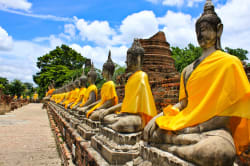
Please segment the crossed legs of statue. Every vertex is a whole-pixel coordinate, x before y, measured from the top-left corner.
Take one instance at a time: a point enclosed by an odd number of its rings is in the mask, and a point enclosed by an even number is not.
[[[112,114],[105,116],[103,120],[105,125],[106,123],[108,127],[118,132],[123,133],[129,133],[138,132],[142,130],[143,129],[142,124],[142,120],[140,115],[135,115],[124,113],[120,113],[122,114]]]
[[[90,119],[94,121],[99,121],[100,113],[106,109],[97,109],[93,112],[92,113],[89,117],[89,119]]]
[[[226,122],[228,118],[224,117],[215,117],[210,120],[199,125],[181,130],[176,132],[163,130],[156,126],[153,132],[150,137],[146,138],[149,143],[158,148],[171,153],[187,161],[189,161],[198,165],[207,166],[213,165],[220,166],[232,166],[235,158],[235,150],[234,141],[229,131],[222,125]],[[217,127],[213,126],[215,123]],[[207,130],[213,128],[213,130]]]

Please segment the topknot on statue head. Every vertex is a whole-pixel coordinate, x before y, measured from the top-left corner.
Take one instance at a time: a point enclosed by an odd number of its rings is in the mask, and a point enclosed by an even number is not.
[[[115,69],[115,65],[111,58],[111,52],[109,49],[109,53],[107,61],[103,64],[103,71],[105,70],[108,71],[112,76],[114,73]]]

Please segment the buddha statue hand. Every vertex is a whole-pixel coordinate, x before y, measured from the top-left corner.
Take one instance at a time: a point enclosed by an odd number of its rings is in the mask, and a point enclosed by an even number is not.
[[[149,139],[153,134],[154,132],[158,127],[155,121],[156,121],[157,118],[163,115],[163,113],[161,113],[159,114],[150,120],[146,126],[144,127],[143,136],[144,141],[149,141]]]
[[[102,123],[104,118],[108,113],[107,109],[102,109],[100,110],[99,119]]]
[[[112,114],[116,112],[116,111],[120,111],[121,109],[122,103],[120,103],[118,104],[113,106],[107,109],[104,109],[104,110],[100,112],[99,119],[101,122],[104,122],[104,117],[110,114]]]
[[[225,117],[221,116],[223,117],[216,116],[209,120],[198,125],[192,127],[188,127],[181,130],[176,131],[177,134],[185,134],[200,133],[213,130],[219,129],[223,129],[227,128],[227,124],[229,123],[229,119],[231,119],[229,117]]]

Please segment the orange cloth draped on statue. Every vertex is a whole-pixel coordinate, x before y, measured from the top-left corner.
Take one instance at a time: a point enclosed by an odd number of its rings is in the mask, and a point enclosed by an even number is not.
[[[75,101],[78,97],[80,90],[79,88],[75,88],[75,90],[73,90],[69,99],[67,99],[69,100],[65,102],[65,109],[67,109],[68,105],[71,103],[75,102]]]
[[[38,99],[38,94],[36,92],[33,96],[33,99],[36,100]]]
[[[164,116],[158,117],[156,120],[157,125],[162,129],[173,131],[200,124],[216,116],[228,116],[233,117],[238,117],[238,123],[231,120],[231,125],[232,133],[238,154],[242,153],[242,148],[249,144],[250,141],[249,136],[249,128],[248,130],[250,115],[250,85],[241,62],[237,57],[228,54],[221,51],[217,50],[202,61],[199,65],[193,72],[187,82],[186,87],[187,95],[184,89],[183,74],[181,80],[180,93],[179,100],[188,97],[188,105],[180,112],[176,111],[176,107],[173,111],[171,106],[164,109]],[[171,110],[172,114],[167,113]]]
[[[107,101],[114,98],[115,102],[114,106],[115,105],[118,104],[118,98],[116,92],[115,85],[113,81],[109,81],[105,83],[104,83],[101,89],[101,101],[96,105],[89,111],[88,112],[86,116],[88,118],[91,113],[97,109]]]
[[[55,89],[53,88],[54,89],[50,89],[46,94],[46,96],[50,95],[51,96]]]
[[[84,96],[82,100],[82,103],[78,106],[83,107],[84,105],[87,101],[92,91],[94,91],[94,92],[96,96],[97,99],[97,89],[96,85],[92,84],[87,88],[87,89]]]
[[[63,94],[59,94],[58,99],[55,101],[57,104],[62,102],[65,98],[67,93],[61,93]]]
[[[80,102],[83,98],[86,91],[86,90],[85,86],[84,88],[81,88],[79,93],[78,97],[74,103],[74,105],[73,103],[70,107],[71,109]]]
[[[65,101],[61,104],[65,105],[65,104],[70,98],[73,91],[74,90],[71,91],[66,93],[65,97]]]
[[[137,114],[141,115],[143,123],[143,127],[155,116],[157,115],[157,112],[154,100],[148,80],[148,77],[146,73],[142,71],[137,71],[131,76],[129,78],[125,86],[125,96],[123,100],[121,111],[117,113],[122,113],[122,112],[126,113]]]

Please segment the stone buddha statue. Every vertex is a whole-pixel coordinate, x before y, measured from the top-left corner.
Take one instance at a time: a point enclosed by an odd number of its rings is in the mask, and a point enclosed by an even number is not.
[[[73,86],[72,83],[69,83],[69,84],[65,86],[65,96],[62,102],[59,103],[62,105],[64,105],[67,100],[68,102],[69,97],[70,99],[71,91],[73,90]]]
[[[151,120],[144,129],[143,137],[146,142],[158,148],[171,153],[185,160],[198,165],[207,166],[215,165],[222,166],[233,165],[237,149],[237,154],[242,153],[238,150],[247,145],[241,142],[237,137],[244,137],[245,133],[237,127],[242,118],[250,118],[249,110],[250,106],[250,86],[240,60],[237,58],[221,51],[221,45],[220,41],[223,29],[223,25],[220,19],[214,11],[214,6],[211,0],[207,0],[204,9],[203,13],[196,23],[196,33],[198,42],[203,51],[201,56],[191,64],[184,69],[181,76],[179,102],[175,105],[166,107],[163,112]],[[235,117],[239,123],[235,123]]]
[[[74,103],[69,107],[72,109],[76,109],[81,103],[84,97],[85,91],[86,93],[86,88],[87,78],[84,73],[84,70],[83,73],[81,77],[79,78],[80,84],[79,86],[80,90],[78,97]]]
[[[150,86],[149,86],[147,74],[140,70],[143,62],[144,53],[144,49],[140,46],[139,40],[135,39],[131,48],[127,52],[127,59],[126,63],[131,72],[127,82],[125,86],[125,96],[122,103],[121,103],[103,111],[100,116],[101,121],[109,127],[118,132],[123,133],[132,133],[141,131],[150,119],[156,115],[156,109]]]
[[[87,78],[89,85],[84,95],[83,99],[81,103],[77,109],[79,111],[84,112],[89,109],[89,106],[95,102],[96,102],[97,96],[97,88],[95,84],[95,82],[97,78],[97,74],[94,68],[94,67],[93,63],[90,70],[88,73]]]
[[[102,73],[103,77],[106,81],[103,85],[101,89],[101,99],[98,104],[97,104],[92,108],[89,110],[87,110],[87,112],[86,116],[92,120],[97,121],[99,120],[100,113],[105,109],[109,108],[117,104],[118,104],[118,98],[116,93],[115,86],[114,82],[112,81],[112,77],[114,73],[115,68],[115,64],[113,62],[111,58],[111,51],[109,51],[108,59],[107,62],[104,63]]]
[[[66,86],[65,85],[63,86],[59,89],[59,91],[57,95],[57,99],[55,101],[56,104],[61,103],[65,98],[66,90]]]
[[[79,81],[78,79],[74,81],[73,84],[73,88],[72,93],[69,100],[65,105],[65,108],[70,108],[71,105],[77,100],[80,90],[80,79]]]

